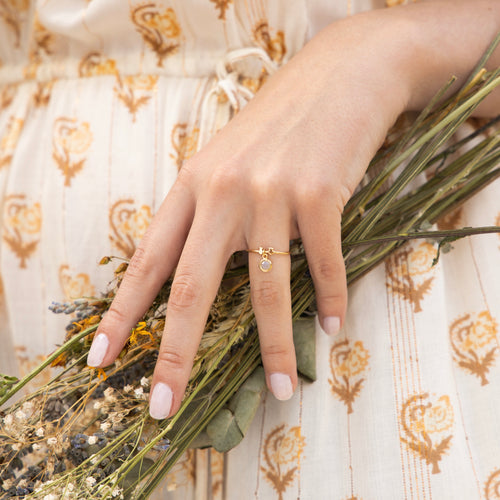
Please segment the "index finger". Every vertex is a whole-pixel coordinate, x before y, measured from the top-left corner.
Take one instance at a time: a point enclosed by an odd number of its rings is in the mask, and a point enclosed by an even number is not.
[[[179,258],[192,219],[193,205],[188,195],[174,186],[162,205],[130,261],[122,282],[110,307],[104,316],[97,330],[87,358],[88,365],[94,367],[106,366],[112,363],[118,355],[129,337],[131,331],[150,306],[162,286],[171,274]]]

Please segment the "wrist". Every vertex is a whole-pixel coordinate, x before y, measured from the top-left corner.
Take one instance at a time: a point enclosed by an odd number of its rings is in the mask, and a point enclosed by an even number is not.
[[[403,77],[409,92],[406,110],[421,110],[452,77],[456,77],[457,81],[450,90],[450,95],[459,89],[500,30],[500,2],[493,0],[444,0],[416,4],[390,9],[388,14],[393,14],[393,23],[398,24],[404,17],[404,31],[400,32],[402,38],[399,40],[404,56],[400,61]],[[490,69],[500,66],[500,48],[496,49],[486,67]],[[498,90],[493,99],[499,100]]]

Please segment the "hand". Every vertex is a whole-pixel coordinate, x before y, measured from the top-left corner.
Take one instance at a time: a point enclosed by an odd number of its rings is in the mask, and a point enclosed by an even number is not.
[[[290,239],[302,238],[315,287],[320,322],[327,333],[336,333],[342,325],[347,301],[345,271],[341,252],[340,225],[342,210],[357,185],[390,126],[411,101],[415,73],[400,43],[409,26],[391,12],[387,14],[375,12],[336,23],[321,33],[268,81],[253,100],[201,151],[185,164],[134,255],[116,297],[98,329],[88,360],[90,366],[104,366],[113,362],[125,343],[131,330],[149,306],[162,285],[176,268],[167,310],[166,323],[152,384],[150,411],[153,418],[164,418],[175,413],[180,406],[210,307],[217,291],[229,257],[236,251],[266,247],[287,252]],[[251,297],[258,325],[262,356],[268,387],[278,399],[288,399],[296,388],[297,380],[292,333],[290,287],[290,258],[286,255],[274,255],[272,271],[264,274],[258,267],[259,255],[249,254]]]

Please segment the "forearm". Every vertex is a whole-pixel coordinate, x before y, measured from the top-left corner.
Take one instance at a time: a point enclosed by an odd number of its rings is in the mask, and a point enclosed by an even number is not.
[[[411,35],[413,41],[415,64],[409,71],[412,91],[408,109],[419,109],[426,105],[439,88],[453,75],[457,76],[459,85],[466,79],[486,49],[500,31],[500,2],[496,0],[465,0],[454,1],[427,2],[410,6],[408,12],[414,25]],[[477,114],[492,115],[500,113],[500,92],[498,88],[477,110]],[[490,57],[486,67],[490,69],[500,67],[500,45]]]
[[[484,52],[500,30],[500,0],[434,0],[360,14],[331,25],[320,34],[318,42],[331,47],[331,60],[334,66],[338,56],[338,47],[344,48],[355,61],[362,61],[371,76],[378,71],[389,73],[385,78],[387,93],[393,93],[396,105],[405,109],[422,109],[453,74],[458,80],[451,91],[456,91],[470,73]],[[490,116],[500,113],[500,88],[483,102],[476,113]],[[500,47],[498,47],[488,62],[487,68],[500,67]]]

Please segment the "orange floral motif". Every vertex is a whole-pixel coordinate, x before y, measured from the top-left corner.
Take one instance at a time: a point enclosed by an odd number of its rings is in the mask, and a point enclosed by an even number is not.
[[[0,111],[4,110],[9,107],[13,100],[17,89],[16,85],[7,84],[2,86],[0,93]]]
[[[453,408],[446,394],[431,402],[428,392],[411,396],[403,405],[401,411],[401,419],[404,436],[400,436],[401,441],[407,445],[409,449],[416,453],[419,458],[425,461],[428,465],[432,465],[432,474],[440,473],[439,462],[449,448],[452,435],[447,433],[454,427],[454,415]],[[433,439],[440,442],[434,444]]]
[[[33,95],[33,104],[37,107],[47,106],[50,100],[53,85],[54,81],[50,81],[46,82],[37,82],[37,88]]]
[[[180,170],[184,161],[193,156],[197,149],[199,136],[199,128],[195,127],[189,132],[187,123],[178,123],[172,128],[171,139],[172,147],[176,154],[170,153],[170,157],[175,160],[178,170]]]
[[[26,79],[35,79],[37,74],[38,69],[43,60],[44,57],[52,54],[54,44],[55,36],[44,27],[41,23],[36,13],[33,23],[32,34],[30,40],[29,61],[24,70],[24,75]]]
[[[211,0],[209,1],[215,4],[215,8],[219,10],[219,19],[224,20],[226,20],[226,12],[229,7],[233,2],[233,0]]]
[[[239,79],[240,83],[254,94],[260,89],[267,79],[269,75],[268,75],[267,71],[263,70],[259,76],[260,77],[246,77],[240,76]]]
[[[253,35],[255,40],[268,54],[271,59],[277,63],[281,63],[286,53],[285,37],[283,31],[277,31],[274,37],[271,34],[269,26],[267,21],[260,21],[253,30]]]
[[[414,312],[419,312],[422,310],[421,303],[424,297],[431,289],[434,276],[429,276],[432,271],[432,262],[437,252],[431,243],[423,242],[415,247],[408,247],[394,254],[385,262],[386,268],[387,281],[386,285],[392,293],[401,295],[404,299],[409,301],[414,306]]]
[[[53,158],[61,171],[65,179],[65,186],[71,186],[71,180],[78,172],[82,170],[86,159],[83,155],[87,152],[92,142],[93,138],[89,123],[87,122],[80,122],[75,118],[60,117],[54,122],[53,139]]]
[[[112,245],[120,251],[125,257],[130,258],[135,251],[137,243],[143,236],[152,219],[151,207],[144,205],[137,207],[133,200],[129,199],[124,199],[116,202],[111,208],[109,215],[110,230],[111,228],[110,238]]]
[[[36,15],[33,25],[33,32],[32,47],[30,53],[30,58],[37,60],[39,60],[43,54],[49,55],[52,54],[54,41],[54,35],[46,29],[46,28],[40,21],[38,15]]]
[[[27,203],[25,194],[15,194],[7,197],[5,202],[3,223],[4,227],[3,234],[3,239],[20,260],[20,268],[26,268],[26,262],[36,250],[38,245],[41,227],[41,209],[39,203]]]
[[[82,77],[87,77],[109,75],[117,75],[118,73],[115,59],[107,59],[100,53],[95,51],[89,53],[83,57],[79,64],[79,75]]]
[[[15,46],[20,47],[21,31],[21,23],[23,18],[22,14],[28,10],[29,6],[30,0],[0,0],[0,19],[2,19],[13,32],[15,37]]]
[[[170,7],[164,8],[156,2],[150,2],[141,4],[131,9],[131,19],[146,44],[156,53],[158,66],[163,68],[163,61],[167,56],[176,52],[180,45],[181,29],[175,11]]]
[[[296,478],[299,468],[300,460],[305,444],[305,438],[302,436],[300,427],[292,427],[288,429],[286,425],[282,424],[273,429],[267,436],[264,443],[263,452],[263,456],[266,466],[261,466],[261,469],[264,474],[266,479],[278,494],[279,500],[283,500],[283,493],[292,485]]]
[[[72,273],[67,263],[60,266],[59,275],[60,284],[66,298],[69,299],[73,299],[83,297],[91,297],[95,296],[95,289],[91,283],[89,275],[85,273],[80,273],[76,274]]]
[[[497,350],[497,342],[498,324],[488,311],[485,310],[477,314],[466,314],[460,317],[453,322],[450,327],[450,339],[453,351],[455,362],[463,369],[478,377],[481,381],[481,385],[485,385],[489,383],[486,376],[495,361]]]
[[[5,133],[0,142],[0,168],[9,165],[12,159],[12,155],[15,149],[22,131],[24,123],[24,120],[11,116],[8,122]]]
[[[364,347],[362,341],[356,341],[351,347],[349,339],[347,339],[338,342],[331,347],[330,354],[330,369],[332,377],[329,380],[333,394],[347,406],[348,414],[353,412],[353,403],[356,397],[360,394],[365,378],[359,377],[367,371],[368,365],[369,353]]]
[[[157,87],[158,75],[142,75],[128,76],[122,79],[117,74],[117,85],[114,89],[117,96],[126,106],[132,116],[132,120],[135,121],[137,112],[140,107],[146,104],[151,98]]]
[[[485,500],[496,500],[500,499],[500,469],[497,469],[489,476],[485,484],[484,490]]]

